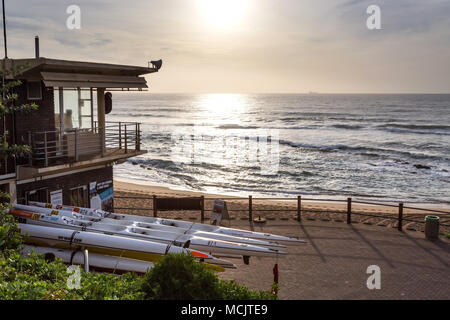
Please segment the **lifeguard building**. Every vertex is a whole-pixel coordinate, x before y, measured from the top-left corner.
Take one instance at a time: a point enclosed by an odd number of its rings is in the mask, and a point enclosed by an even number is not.
[[[0,124],[1,133],[8,132],[8,143],[13,144],[25,144],[31,147],[32,153],[25,157],[2,159],[0,170],[0,190],[10,192],[12,202],[25,203],[35,201],[61,203],[89,207],[93,206],[111,210],[113,206],[113,165],[147,152],[141,149],[141,132],[139,123],[121,122],[108,122],[105,117],[112,109],[112,95],[110,91],[123,90],[142,90],[147,88],[146,80],[143,75],[157,72],[162,64],[156,63],[148,67],[51,59],[39,57],[38,40],[36,38],[36,57],[29,59],[2,59],[1,64],[2,70],[12,70],[5,80],[21,80],[22,84],[13,90],[19,95],[17,105],[34,102],[39,106],[38,110],[27,113],[19,112],[6,116]]]

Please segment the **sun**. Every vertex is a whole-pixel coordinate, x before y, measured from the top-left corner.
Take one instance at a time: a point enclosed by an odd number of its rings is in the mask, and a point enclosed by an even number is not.
[[[230,29],[239,26],[243,21],[249,5],[248,0],[197,0],[199,8],[203,15],[208,25],[208,26],[225,29]]]

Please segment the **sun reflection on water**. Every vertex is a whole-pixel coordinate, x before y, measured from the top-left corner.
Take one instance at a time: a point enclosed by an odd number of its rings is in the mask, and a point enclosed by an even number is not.
[[[198,97],[197,104],[199,112],[196,117],[199,122],[207,121],[209,123],[216,126],[225,125],[234,126],[238,126],[245,122],[250,121],[248,113],[251,103],[249,96],[245,94],[203,94]]]

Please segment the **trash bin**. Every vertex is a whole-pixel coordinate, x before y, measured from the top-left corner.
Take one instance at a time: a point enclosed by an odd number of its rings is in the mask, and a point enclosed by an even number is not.
[[[426,238],[431,240],[438,239],[439,235],[439,223],[440,217],[436,216],[429,215],[425,217],[425,236]]]

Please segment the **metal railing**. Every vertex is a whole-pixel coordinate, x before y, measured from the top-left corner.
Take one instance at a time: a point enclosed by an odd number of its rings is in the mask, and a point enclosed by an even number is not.
[[[122,122],[107,122],[104,127],[99,127],[95,121],[93,129],[77,129],[67,130],[63,132],[59,130],[36,132],[28,132],[28,144],[31,148],[32,152],[28,158],[28,164],[30,167],[37,166],[47,167],[53,165],[62,163],[78,161],[98,157],[103,157],[112,153],[117,152],[126,153],[141,150],[140,146],[141,140],[140,123]]]
[[[249,207],[245,209],[232,209],[228,208],[228,212],[248,212],[248,217],[245,217],[246,220],[253,221],[253,217],[256,212],[281,212],[295,212],[295,220],[302,221],[302,213],[324,213],[346,215],[346,224],[352,224],[352,215],[364,216],[374,218],[381,218],[387,220],[391,220],[397,223],[396,227],[399,231],[403,230],[405,222],[424,224],[425,222],[421,214],[421,218],[412,219],[412,215],[416,215],[416,213],[408,213],[407,218],[404,215],[406,209],[433,214],[441,217],[441,221],[440,225],[450,229],[450,211],[407,206],[402,203],[397,205],[386,203],[360,201],[349,198],[344,200],[308,198],[300,196],[293,198],[255,198],[251,196],[245,197],[224,197],[223,200],[232,201],[246,201]],[[157,208],[154,204],[158,196],[153,195],[153,197],[131,196],[115,196],[114,199],[129,199],[151,201],[153,207],[115,207],[116,210],[150,211],[156,217],[158,212]],[[258,209],[254,207],[255,200],[295,201],[297,203],[290,208],[276,209]],[[319,209],[306,208],[302,206],[303,201],[314,202],[333,202],[346,204],[345,208],[339,210],[327,208]],[[376,207],[384,207],[397,208],[390,213],[373,214],[361,209],[356,210],[352,208],[352,204],[358,204]],[[205,219],[204,212],[213,209],[205,207],[205,200],[214,200],[219,198],[212,198],[201,196],[199,197],[186,197],[189,198],[198,198],[201,202],[200,221],[203,223]]]

